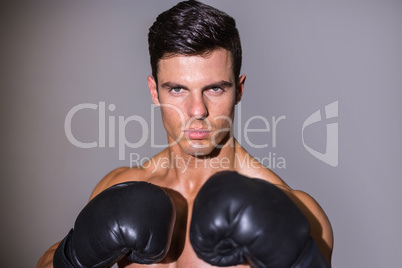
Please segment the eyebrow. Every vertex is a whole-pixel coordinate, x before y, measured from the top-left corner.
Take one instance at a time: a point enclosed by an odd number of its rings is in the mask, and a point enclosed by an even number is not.
[[[203,90],[207,89],[212,88],[218,87],[223,88],[233,87],[233,83],[223,80],[221,81],[207,85],[203,87]],[[171,82],[166,82],[161,85],[161,88],[179,88],[188,89],[188,87],[177,83]]]

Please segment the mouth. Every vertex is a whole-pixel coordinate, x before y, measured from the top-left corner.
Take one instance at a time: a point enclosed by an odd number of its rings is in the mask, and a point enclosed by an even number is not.
[[[208,137],[211,133],[211,131],[207,129],[189,129],[184,131],[185,136],[189,139],[196,140],[200,140],[208,138]]]

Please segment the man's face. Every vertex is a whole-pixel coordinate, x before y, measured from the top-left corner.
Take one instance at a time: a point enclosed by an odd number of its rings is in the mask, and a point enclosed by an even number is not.
[[[238,82],[234,77],[232,65],[232,58],[230,52],[224,49],[220,49],[203,56],[175,56],[161,59],[158,66],[158,91],[153,77],[148,77],[148,82],[154,103],[160,105],[163,123],[168,135],[168,143],[174,146],[178,145],[184,153],[196,156],[200,155],[207,156],[217,147],[221,147],[227,143],[231,131],[234,114],[234,107],[242,94],[245,76],[240,77]],[[239,90],[236,98],[236,86],[239,82]]]

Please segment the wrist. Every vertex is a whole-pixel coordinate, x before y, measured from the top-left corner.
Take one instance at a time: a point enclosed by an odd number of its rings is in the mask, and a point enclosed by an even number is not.
[[[70,247],[70,241],[72,236],[73,230],[74,229],[71,229],[67,236],[63,239],[57,248],[54,254],[53,261],[53,267],[56,268],[81,268],[82,266],[78,264],[73,264],[73,260],[71,256],[72,254]]]

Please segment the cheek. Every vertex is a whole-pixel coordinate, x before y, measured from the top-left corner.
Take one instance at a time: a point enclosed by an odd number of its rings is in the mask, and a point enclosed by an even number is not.
[[[216,131],[217,130],[223,130],[231,128],[231,127],[233,123],[233,117],[227,115],[225,116],[221,116],[214,118],[214,123]]]
[[[230,127],[233,123],[234,117],[234,103],[230,102],[231,103],[227,103],[227,105],[218,105],[214,106],[215,108],[212,112],[211,110],[211,115],[213,115],[213,120],[215,124],[218,128],[226,128]]]
[[[162,120],[164,124],[166,129],[175,129],[180,130],[180,128],[184,121],[184,116],[182,112],[176,107],[172,105],[163,105],[165,106],[161,107],[161,112]]]

